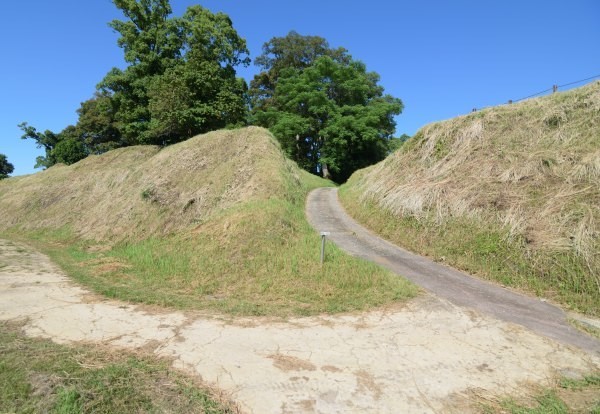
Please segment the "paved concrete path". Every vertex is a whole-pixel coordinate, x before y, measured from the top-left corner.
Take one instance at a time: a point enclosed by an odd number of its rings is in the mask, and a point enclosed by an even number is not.
[[[567,321],[566,315],[561,309],[535,298],[528,297],[471,276],[418,255],[411,253],[380,238],[357,223],[345,212],[338,199],[337,188],[319,188],[309,194],[306,208],[309,221],[317,230],[330,232],[329,238],[346,251],[354,255],[377,263],[403,276],[438,296],[448,300],[457,305],[474,309],[501,320],[519,324],[537,333],[565,344],[573,345],[596,355],[600,355],[600,341],[573,328]]]
[[[310,413],[393,413],[420,414],[481,412],[478,402],[509,396],[516,397],[537,393],[539,386],[550,386],[559,375],[579,376],[600,371],[600,357],[535,334],[521,326],[501,321],[427,294],[409,302],[370,312],[301,318],[279,321],[262,318],[231,318],[223,315],[176,311],[130,304],[100,297],[75,284],[45,256],[24,245],[0,240],[0,330],[4,321],[19,322],[25,335],[47,338],[60,343],[83,342],[87,344],[100,343],[119,349],[141,349],[170,359],[175,367],[183,369],[220,389],[241,407],[243,413],[267,414]]]

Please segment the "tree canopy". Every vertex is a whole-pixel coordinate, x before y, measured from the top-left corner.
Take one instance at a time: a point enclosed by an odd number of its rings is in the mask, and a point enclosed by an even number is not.
[[[247,87],[245,81],[236,77],[235,66],[250,64],[245,40],[237,34],[229,17],[222,13],[213,13],[198,5],[190,6],[182,17],[170,17],[172,9],[168,0],[113,0],[114,5],[123,12],[126,20],[114,20],[108,25],[120,35],[117,44],[124,50],[124,58],[128,65],[125,69],[114,68],[97,84],[97,93],[90,99],[81,103],[77,125],[69,126],[59,133],[48,131],[41,133],[26,123],[20,125],[24,132],[23,138],[31,138],[46,150],[46,155],[38,158],[36,166],[48,167],[58,162],[73,163],[90,154],[99,153],[122,146],[141,144],[154,144],[165,145],[184,140],[197,134],[244,123],[247,118]]]
[[[345,48],[331,49],[326,39],[318,36],[307,36],[301,35],[294,31],[290,31],[285,37],[274,37],[263,45],[262,54],[255,59],[254,63],[261,68],[261,72],[254,77],[250,84],[249,93],[254,113],[267,110],[271,104],[277,83],[281,73],[285,70],[290,68],[302,70],[312,65],[320,56],[330,56],[334,61],[348,63],[351,59]]]
[[[114,101],[116,123],[126,144],[167,144],[177,142],[197,134],[239,123],[246,119],[245,81],[236,78],[235,66],[250,64],[245,40],[237,34],[228,16],[222,13],[215,14],[198,5],[189,7],[181,18],[168,18],[171,11],[168,0],[114,0],[115,5],[130,19],[126,21],[115,20],[109,24],[120,36],[118,43],[125,53],[125,59],[130,65],[124,70],[113,68],[98,86],[100,91]]]
[[[38,148],[44,148],[45,152],[45,156],[37,156],[36,161],[35,168],[41,167],[47,168],[58,163],[71,164],[85,158],[88,154],[84,144],[80,138],[77,127],[70,125],[58,134],[48,130],[44,132],[38,132],[35,127],[29,126],[25,121],[19,125],[23,132],[22,139],[30,138],[35,140]]]
[[[14,166],[10,162],[9,163],[5,154],[0,154],[0,180],[9,177],[9,176],[14,170]]]
[[[395,137],[391,138],[388,142],[388,155],[396,151],[402,147],[403,144],[411,138],[408,134],[403,134],[399,137]]]
[[[337,60],[327,56],[318,57],[311,65],[303,69],[289,67],[280,71],[268,109],[254,113],[257,123],[271,129],[288,155],[309,171],[332,177],[335,181],[343,182],[356,170],[382,160],[388,154],[388,142],[395,130],[394,116],[402,112],[403,105],[400,99],[384,94],[384,88],[378,85],[379,77],[375,72],[367,72],[364,63],[351,59],[347,54],[345,59]]]
[[[282,37],[275,37],[265,43],[255,63],[262,71],[252,79],[249,89],[244,80],[236,77],[236,66],[250,64],[246,42],[234,29],[231,19],[223,13],[214,13],[198,5],[188,7],[182,16],[173,18],[169,0],[113,0],[114,5],[123,13],[125,20],[114,20],[108,24],[119,36],[117,43],[123,50],[126,68],[112,68],[96,87],[96,93],[77,109],[78,121],[58,133],[50,131],[40,132],[25,122],[20,125],[25,139],[33,139],[46,153],[37,159],[36,167],[48,167],[58,163],[72,164],[91,154],[97,154],[123,146],[143,144],[170,145],[204,132],[251,123],[269,128],[280,141],[285,152],[306,170],[343,182],[355,171],[383,159],[398,143],[391,138],[395,130],[394,116],[400,114],[403,108],[401,100],[384,93],[377,73],[367,71],[365,64],[356,60],[343,48],[331,48],[324,38],[317,36],[304,36],[292,31]]]

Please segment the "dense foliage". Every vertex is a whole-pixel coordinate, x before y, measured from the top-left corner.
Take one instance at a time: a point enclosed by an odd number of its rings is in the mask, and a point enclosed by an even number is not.
[[[24,132],[22,138],[34,139],[46,153],[37,159],[36,167],[48,167],[58,163],[71,164],[91,154],[99,154],[118,147],[142,144],[169,145],[209,131],[250,124],[268,127],[282,144],[287,154],[306,170],[342,182],[356,170],[379,161],[400,144],[391,138],[395,130],[394,116],[401,113],[403,106],[400,100],[384,93],[376,73],[367,71],[364,64],[353,59],[345,48],[331,48],[326,40],[317,36],[304,36],[292,31],[284,37],[275,37],[263,45],[262,54],[254,61],[261,71],[252,79],[249,90],[244,79],[237,78],[235,68],[250,63],[245,40],[236,32],[229,17],[222,13],[213,13],[198,5],[190,6],[182,17],[170,17],[172,10],[168,0],[112,0],[127,19],[111,21],[109,25],[119,35],[118,44],[124,51],[125,69],[114,68],[98,83],[96,93],[78,108],[78,122],[57,133],[50,131],[40,132],[26,123],[19,125]]]
[[[332,49],[323,38],[311,36],[302,36],[293,32],[282,38],[273,38],[263,46],[263,54],[256,59],[256,64],[263,69],[252,81],[250,90],[253,122],[270,129],[279,140],[287,154],[306,170],[331,178],[339,182],[345,181],[354,171],[382,160],[389,152],[391,139],[395,129],[394,115],[398,115],[404,108],[400,100],[384,93],[383,88],[378,85],[379,77],[376,73],[367,71],[363,63],[352,59],[344,48]]]
[[[168,0],[114,0],[116,4],[130,20],[110,22],[110,26],[121,35],[118,42],[125,52],[125,59],[130,65],[124,70],[113,68],[99,85],[99,91],[111,97],[115,111],[115,120],[120,127],[121,137],[127,144],[145,143],[154,144],[167,144],[177,142],[197,134],[239,123],[245,119],[245,81],[236,78],[235,66],[249,63],[248,52],[245,41],[236,32],[229,17],[222,13],[214,14],[198,5],[190,6],[181,18],[167,18],[171,11]]]
[[[245,40],[237,34],[228,16],[222,13],[215,14],[197,5],[189,7],[182,17],[169,17],[172,11],[168,0],[112,0],[123,13],[127,20],[114,20],[108,25],[119,34],[118,44],[123,50],[127,67],[123,70],[114,67],[97,86],[98,91],[92,98],[82,103],[78,111],[78,123],[56,134],[51,131],[40,132],[23,122],[20,126],[24,132],[23,138],[33,138],[46,152],[45,156],[38,158],[36,166],[48,167],[59,162],[70,164],[92,153],[100,153],[118,147],[140,144],[154,144],[165,145],[180,141],[201,133],[243,123],[247,116],[246,84],[242,79],[236,78],[235,66],[250,64]]]
[[[270,129],[280,141],[287,154],[304,168],[314,173],[320,173],[339,182],[345,181],[354,171],[380,161],[388,154],[389,142],[395,129],[394,115],[401,113],[403,106],[399,99],[383,94],[383,88],[378,85],[379,77],[375,72],[367,72],[364,63],[350,59],[342,61],[326,56],[321,56],[305,69],[287,68],[280,72],[273,94],[266,109],[255,113],[255,122]]]
[[[0,180],[3,179],[7,178],[14,170],[14,166],[9,162],[8,161],[6,155],[2,154],[0,154]]]
[[[263,45],[262,54],[256,58],[254,62],[262,71],[254,77],[250,84],[249,94],[251,101],[253,115],[266,110],[273,105],[273,97],[280,74],[286,69],[293,68],[300,71],[314,64],[317,58],[327,55],[336,61],[347,63],[352,59],[348,54],[346,49],[342,48],[332,49],[324,38],[317,36],[303,36],[292,30],[288,35],[281,37],[274,37]]]

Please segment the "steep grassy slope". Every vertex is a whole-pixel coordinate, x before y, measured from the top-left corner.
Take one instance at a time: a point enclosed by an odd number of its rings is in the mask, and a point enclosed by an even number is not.
[[[267,139],[263,130],[251,128],[241,132],[224,131],[194,138],[180,144],[162,149],[152,146],[141,146],[118,149],[98,156],[91,156],[70,167],[60,165],[38,174],[10,179],[0,186],[0,207],[7,212],[0,217],[0,227],[17,226],[24,229],[52,228],[57,229],[69,224],[77,235],[85,238],[102,240],[168,234],[207,219],[216,213],[242,202],[265,200],[279,194],[284,195],[291,181],[300,182],[299,171],[283,158],[274,140]]]
[[[377,165],[356,173],[341,191],[342,202],[352,214],[376,231],[404,246],[471,272],[554,299],[591,314],[600,314],[600,82],[574,90],[510,105],[500,106],[424,127],[405,146]]]
[[[346,311],[387,304],[416,294],[415,287],[377,267],[350,257],[331,246],[326,263],[322,268],[319,263],[319,237],[304,218],[304,199],[310,188],[331,184],[301,170],[284,157],[274,138],[263,128],[246,128],[241,130],[213,132],[161,150],[156,147],[129,147],[91,157],[71,166],[56,166],[34,175],[0,181],[0,230],[5,236],[33,241],[79,281],[108,296],[140,302],[196,309],[211,309],[238,314],[291,315]]]

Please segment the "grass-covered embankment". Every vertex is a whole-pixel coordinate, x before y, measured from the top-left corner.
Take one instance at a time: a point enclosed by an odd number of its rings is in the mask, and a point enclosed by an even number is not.
[[[402,246],[471,273],[557,301],[572,309],[597,316],[600,312],[600,82],[582,88],[516,104],[486,109],[476,113],[424,127],[398,151],[379,164],[356,173],[340,191],[340,199],[351,215],[376,232]]]
[[[103,295],[129,301],[188,309],[213,310],[232,314],[286,316],[364,310],[397,302],[414,296],[417,290],[412,284],[374,265],[349,256],[329,244],[326,264],[319,264],[319,236],[307,223],[304,212],[305,197],[312,188],[332,184],[302,171],[284,157],[274,139],[262,128],[248,128],[208,134],[162,150],[151,147],[124,148],[84,160],[70,167],[58,166],[32,176],[10,179],[0,184],[0,207],[12,213],[0,220],[2,235],[27,241],[48,254],[73,278]]]

